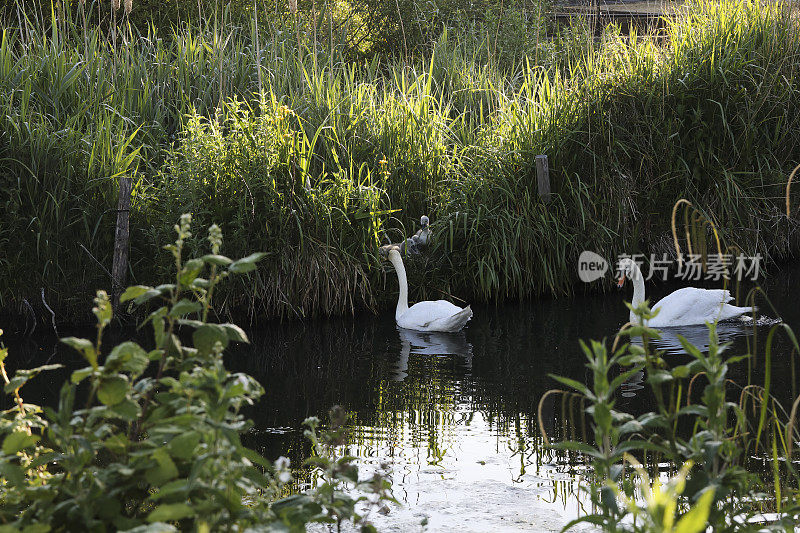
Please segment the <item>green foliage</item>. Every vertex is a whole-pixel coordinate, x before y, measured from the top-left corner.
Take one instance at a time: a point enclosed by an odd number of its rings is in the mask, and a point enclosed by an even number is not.
[[[333,174],[313,172],[317,138],[309,138],[297,116],[286,106],[262,101],[256,110],[234,100],[227,104],[210,120],[194,112],[189,116],[179,146],[169,157],[163,176],[143,194],[145,202],[159,202],[162,211],[151,219],[154,228],[167,223],[165,219],[176,209],[189,209],[201,220],[225,220],[227,225],[239,228],[228,244],[233,249],[243,249],[251,242],[265,242],[268,249],[278,251],[267,256],[262,263],[261,283],[250,289],[263,310],[276,310],[282,315],[302,314],[304,309],[329,313],[371,303],[368,270],[373,252],[380,243],[386,200],[380,177],[366,168],[339,169]],[[245,266],[236,262],[227,267],[237,273]],[[231,298],[228,305],[237,305],[237,299]]]
[[[602,526],[605,531],[666,532],[698,532],[710,525],[717,531],[747,531],[748,519],[763,511],[763,505],[771,505],[780,512],[778,521],[790,523],[800,515],[800,502],[790,491],[780,489],[796,484],[800,476],[788,460],[775,480],[774,491],[767,497],[769,484],[745,468],[749,453],[754,453],[763,441],[753,422],[748,420],[743,404],[730,401],[732,385],[727,376],[730,366],[749,356],[723,356],[726,346],[719,344],[715,324],[709,323],[709,346],[707,355],[679,336],[682,345],[691,358],[686,365],[670,366],[663,358],[663,353],[650,349],[649,340],[659,338],[659,332],[646,326],[631,326],[620,331],[619,335],[639,340],[640,344],[624,343],[610,357],[604,342],[581,343],[593,376],[591,386],[559,376],[552,376],[588,403],[585,412],[590,416],[595,443],[568,441],[556,443],[553,448],[575,451],[591,459],[592,471],[590,494],[596,512],[573,521],[565,529],[582,521]],[[615,397],[622,384],[636,372],[644,372],[658,410],[635,416],[615,410]],[[656,465],[666,463],[680,470],[665,483],[658,479],[652,481],[639,460],[645,458]],[[789,420],[770,397],[767,384],[760,401],[770,409],[769,425],[785,428]],[[773,448],[772,461],[783,460],[776,454],[779,447],[789,456],[783,433],[771,434],[769,445]],[[632,309],[641,324],[656,315],[644,304]],[[757,531],[761,524],[752,523],[752,529]],[[796,348],[798,343],[789,335]]]
[[[341,33],[349,56],[402,56],[407,58],[429,49],[445,27],[475,45],[474,51],[485,58],[488,54],[510,65],[514,56],[518,61],[526,51],[533,51],[538,41],[537,34],[543,41],[546,35],[545,18],[550,3],[538,0],[516,0],[509,2],[490,0],[467,1],[463,0],[427,0],[423,2],[412,0],[381,1],[377,0],[351,0],[333,3],[334,8],[328,8],[328,4],[317,5],[321,23],[320,34],[324,40],[331,26]],[[311,10],[311,1],[299,4],[307,13]]]
[[[6,393],[13,395],[16,406],[2,413],[0,420],[0,519],[3,531],[211,531],[252,528],[303,531],[307,521],[364,521],[354,510],[357,501],[341,490],[343,478],[376,496],[371,501],[391,499],[388,482],[381,474],[363,481],[348,457],[334,459],[335,450],[327,448],[313,464],[334,476],[310,493],[276,501],[290,477],[285,457],[273,463],[241,444],[240,436],[252,426],[239,411],[263,394],[262,386],[250,376],[225,370],[221,353],[230,342],[248,342],[245,332],[235,325],[207,322],[216,285],[230,276],[252,271],[265,254],[258,253],[233,261],[221,255],[222,232],[215,224],[209,230],[210,255],[188,260],[185,255],[191,236],[191,215],[183,215],[176,226],[177,240],[165,247],[171,254],[176,275],[170,284],[128,287],[119,300],[147,306],[151,313],[141,326],[150,325],[154,341],[150,349],[130,340],[108,349],[102,345],[103,334],[112,319],[112,306],[106,293],[98,290],[93,311],[98,323],[96,339],[62,338],[85,358],[89,366],[75,371],[62,387],[57,409],[24,403],[19,390],[38,373],[60,365],[18,371],[10,380],[5,371],[6,349],[0,350],[0,365]],[[314,443],[340,435],[339,427],[318,437],[314,425],[308,434]]]
[[[405,235],[422,213],[430,214],[436,239],[423,269],[408,268],[419,299],[441,297],[440,290],[470,300],[497,300],[571,291],[576,258],[586,248],[610,258],[620,252],[665,251],[670,207],[682,196],[703,212],[713,212],[722,238],[746,253],[782,258],[799,250],[797,223],[780,215],[785,176],[800,159],[800,91],[793,81],[800,44],[797,22],[774,4],[729,0],[722,3],[690,2],[666,30],[666,37],[626,36],[607,28],[599,42],[581,25],[541,38],[538,5],[506,4],[502,12],[476,2],[478,11],[437,27],[433,43],[403,57],[380,55],[356,62],[337,29],[324,27],[323,5],[313,4],[322,19],[315,32],[305,3],[298,16],[274,23],[257,18],[239,26],[224,16],[162,30],[133,31],[120,23],[115,44],[108,34],[87,30],[75,8],[48,21],[5,30],[0,43],[0,201],[7,214],[0,229],[0,246],[9,252],[0,259],[0,308],[19,314],[39,305],[41,286],[59,317],[78,318],[78,295],[109,282],[103,266],[111,264],[118,176],[134,178],[130,276],[143,285],[164,277],[171,265],[157,254],[166,223],[190,208],[203,222],[221,221],[234,250],[256,243],[272,252],[254,273],[252,285],[235,282],[226,289],[219,312],[242,311],[263,317],[346,313],[358,307],[373,308],[387,300],[374,251],[385,229],[391,241]],[[535,155],[548,154],[553,200],[545,206],[537,196]]]

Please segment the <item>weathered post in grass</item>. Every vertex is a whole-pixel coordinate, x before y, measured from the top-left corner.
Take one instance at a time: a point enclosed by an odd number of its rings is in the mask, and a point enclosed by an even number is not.
[[[538,194],[544,203],[548,203],[551,197],[548,161],[547,155],[537,155],[535,159],[536,161],[536,169],[538,188]]]
[[[130,177],[121,177],[119,184],[119,191],[113,263],[112,268],[112,279],[113,307],[117,307],[121,293],[125,284],[128,260],[129,240],[129,215],[131,198],[132,180]]]

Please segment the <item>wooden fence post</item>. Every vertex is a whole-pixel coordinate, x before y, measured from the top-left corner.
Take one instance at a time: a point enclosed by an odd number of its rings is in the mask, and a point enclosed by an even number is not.
[[[115,309],[118,305],[120,296],[125,284],[128,261],[129,241],[129,217],[131,197],[132,182],[132,178],[128,177],[120,177],[115,239],[112,272],[112,283],[113,305]]]
[[[548,203],[551,197],[548,161],[547,155],[537,155],[535,159],[536,163],[536,169],[538,189],[538,194],[544,203]]]

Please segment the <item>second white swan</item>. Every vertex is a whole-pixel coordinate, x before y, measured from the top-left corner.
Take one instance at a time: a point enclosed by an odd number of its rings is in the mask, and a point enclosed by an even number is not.
[[[696,325],[719,321],[737,317],[746,313],[753,311],[753,307],[741,307],[728,304],[733,298],[728,290],[720,289],[705,289],[693,287],[686,287],[675,291],[660,300],[652,306],[652,310],[659,310],[658,315],[647,321],[647,325],[653,327],[662,327]],[[618,282],[618,287],[623,287],[626,277],[632,280],[634,287],[632,305],[636,307],[645,301],[645,290],[643,276],[637,264],[629,258],[623,258],[619,265],[621,276]],[[631,311],[630,318],[631,323],[637,323],[637,317]]]
[[[470,307],[461,308],[446,300],[428,301],[419,302],[408,308],[408,287],[406,273],[400,252],[397,247],[392,247],[388,252],[388,259],[396,269],[399,285],[399,295],[396,310],[396,322],[399,327],[413,330],[427,332],[456,332],[461,330],[472,316],[472,311]]]

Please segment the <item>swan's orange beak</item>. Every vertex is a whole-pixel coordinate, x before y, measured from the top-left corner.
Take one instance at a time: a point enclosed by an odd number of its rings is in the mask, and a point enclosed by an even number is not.
[[[621,289],[624,285],[626,278],[624,274],[618,279],[618,281],[617,285],[618,289]]]

